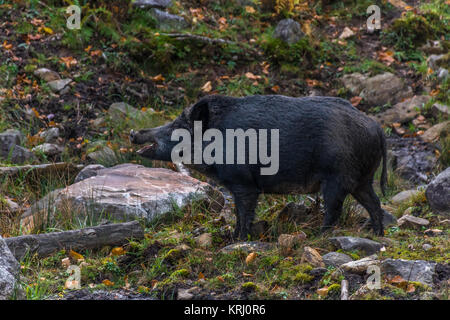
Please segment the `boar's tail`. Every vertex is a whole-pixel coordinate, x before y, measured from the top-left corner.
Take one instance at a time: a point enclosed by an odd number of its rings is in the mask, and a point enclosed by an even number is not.
[[[387,182],[387,158],[386,139],[384,133],[384,132],[380,127],[380,134],[382,149],[382,155],[383,159],[382,170],[380,181],[380,185],[381,189],[383,195],[385,195],[386,186]]]

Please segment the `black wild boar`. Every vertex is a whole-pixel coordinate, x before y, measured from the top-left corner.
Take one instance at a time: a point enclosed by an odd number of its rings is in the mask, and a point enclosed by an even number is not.
[[[267,162],[236,164],[219,163],[205,164],[192,164],[188,166],[217,180],[231,191],[235,201],[237,221],[234,236],[245,240],[251,227],[259,194],[264,193],[286,194],[291,193],[300,194],[322,192],[326,210],[322,230],[326,230],[336,223],[341,213],[344,200],[349,193],[369,211],[374,232],[379,235],[383,234],[382,218],[383,214],[379,200],[372,187],[374,174],[383,158],[381,181],[381,187],[384,194],[386,179],[386,147],[384,133],[377,123],[355,108],[347,100],[331,97],[314,97],[294,98],[277,95],[251,96],[240,98],[212,95],[203,98],[192,106],[184,110],[178,118],[162,127],[130,132],[130,141],[136,144],[150,144],[138,151],[141,156],[153,159],[171,161],[172,150],[180,141],[171,141],[171,136],[175,129],[185,129],[194,138],[194,121],[201,121],[202,133],[211,128],[217,129],[225,138],[227,129],[242,129],[246,132],[250,129],[266,129],[271,132],[271,138],[276,135],[269,130],[279,129],[279,143],[275,145],[269,143],[267,154],[278,152],[278,167],[274,166],[277,171],[263,175],[261,169],[267,166]],[[226,142],[220,142],[223,146],[225,155],[231,154],[235,161],[237,154],[235,146],[227,148]],[[201,148],[204,151],[209,142],[203,141]],[[245,147],[246,155],[249,155],[249,142]],[[193,145],[191,151],[195,152]]]

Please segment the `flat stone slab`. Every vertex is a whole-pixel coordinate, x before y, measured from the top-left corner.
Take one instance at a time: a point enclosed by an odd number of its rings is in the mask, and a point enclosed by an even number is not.
[[[274,248],[274,244],[265,242],[257,241],[250,241],[248,242],[241,242],[232,244],[225,247],[220,250],[221,252],[226,253],[230,253],[236,250],[241,250],[245,252],[257,252],[266,251]]]
[[[381,268],[383,273],[393,276],[399,275],[400,276],[407,281],[413,281],[422,283],[427,285],[431,287],[433,286],[433,276],[435,272],[436,263],[422,260],[415,260],[393,259],[385,259],[381,264]]]
[[[341,237],[334,237],[329,239],[335,246],[347,251],[356,250],[360,250],[364,252],[368,255],[375,254],[373,253],[378,253],[383,246],[381,243],[371,240],[363,238],[351,237],[343,236]]]
[[[117,220],[127,221],[142,218],[149,222],[156,218],[177,208],[181,208],[189,204],[194,200],[204,200],[211,204],[219,203],[223,204],[223,196],[217,192],[208,184],[182,174],[164,168],[147,168],[141,165],[129,164],[124,164],[109,168],[97,170],[97,175],[88,178],[62,189],[53,191],[26,211],[22,217],[23,225],[31,227],[34,223],[34,217],[40,212],[53,212],[56,208],[74,210],[79,213],[87,213]]]

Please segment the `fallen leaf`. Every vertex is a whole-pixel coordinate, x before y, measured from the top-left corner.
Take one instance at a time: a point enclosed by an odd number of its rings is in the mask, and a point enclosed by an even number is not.
[[[127,252],[122,248],[124,247],[116,247],[112,249],[111,254],[114,256],[119,256],[124,254]]]
[[[252,14],[256,12],[256,10],[251,6],[245,6],[245,11],[250,14]]]
[[[251,253],[247,256],[245,261],[247,265],[251,264],[256,258],[257,254],[254,252]]]
[[[318,294],[323,297],[327,296],[329,288],[327,287],[329,286],[325,286],[325,287],[317,289],[316,293],[317,291],[317,295]]]
[[[199,272],[198,276],[198,280],[205,280],[205,277],[203,273],[201,272]]]
[[[107,286],[113,286],[114,284],[115,283],[107,279],[106,279],[102,281],[103,284]]]
[[[359,105],[362,100],[362,97],[358,96],[355,96],[350,99],[351,104],[355,107]]]
[[[212,86],[211,81],[206,82],[202,87],[201,90],[206,93],[211,91],[212,90]]]
[[[83,255],[80,254],[72,250],[69,251],[69,256],[73,258],[76,261],[84,260],[84,259]]]

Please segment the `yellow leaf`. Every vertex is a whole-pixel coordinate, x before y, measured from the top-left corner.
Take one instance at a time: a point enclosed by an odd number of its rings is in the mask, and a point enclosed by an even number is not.
[[[48,34],[53,34],[54,33],[52,29],[48,27],[45,27],[44,25],[43,30]]]
[[[114,284],[115,283],[107,279],[106,279],[102,281],[103,284],[107,286],[113,286]]]
[[[127,252],[121,247],[116,247],[112,249],[111,254],[114,256],[119,256],[124,254]]]
[[[70,257],[71,257],[75,260],[77,261],[80,260],[84,260],[84,259],[83,255],[80,254],[72,250],[71,249],[69,253]]]
[[[199,272],[198,277],[199,280],[205,280],[205,277],[203,273],[201,272]]]

